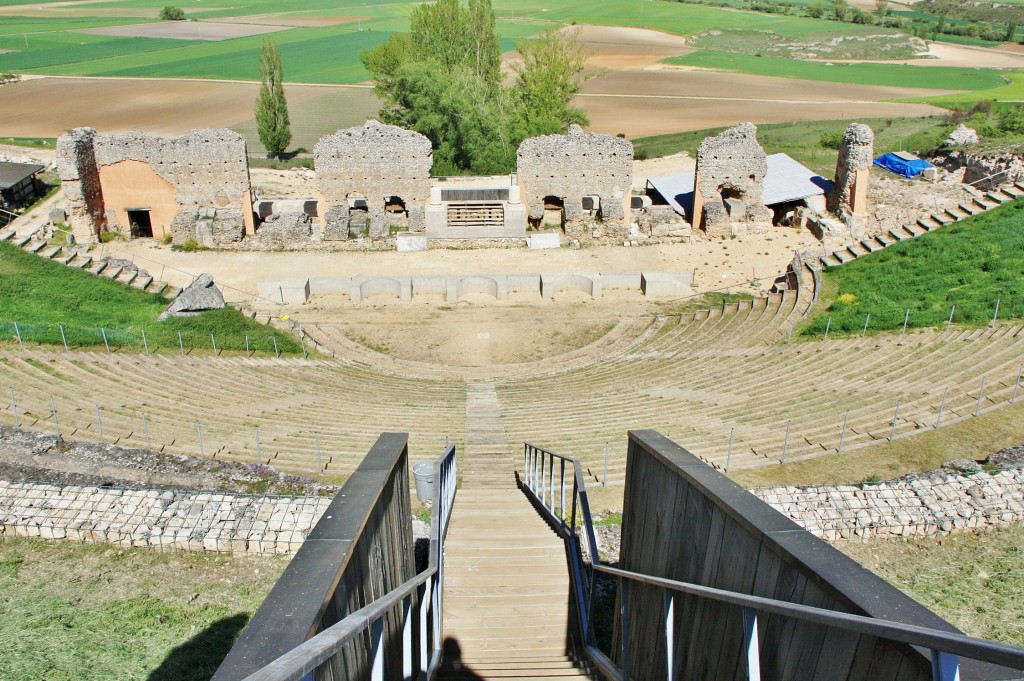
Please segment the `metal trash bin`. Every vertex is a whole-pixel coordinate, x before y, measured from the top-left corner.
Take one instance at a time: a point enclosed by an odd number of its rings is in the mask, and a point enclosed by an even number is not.
[[[434,478],[434,461],[427,461],[414,464],[413,469],[416,486],[416,494],[419,501],[423,502],[432,500],[433,496]]]

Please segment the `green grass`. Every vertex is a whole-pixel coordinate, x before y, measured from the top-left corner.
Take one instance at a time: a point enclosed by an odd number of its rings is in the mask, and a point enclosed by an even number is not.
[[[976,91],[1000,87],[1004,82],[994,70],[942,67],[927,68],[897,64],[861,63],[848,64],[844,63],[829,64],[818,62],[774,58],[707,50],[701,50],[684,56],[664,59],[665,63],[761,75],[817,81],[883,86]]]
[[[114,548],[110,546],[4,539],[0,541],[0,638],[4,643],[4,653],[0,658],[0,677],[7,681],[121,680],[194,681],[208,680],[289,560],[285,556],[235,557],[229,555]]]
[[[987,100],[1007,102],[1013,102],[1024,101],[1024,70],[1019,69],[1014,71],[1005,71],[1000,74],[1005,84],[993,88],[978,90],[951,95],[940,95],[932,97],[912,98],[898,100],[900,101],[928,103],[945,108],[953,108],[957,105],[970,104],[974,102]]]
[[[52,262],[22,251],[5,242],[0,242],[0,339],[15,342],[19,331],[24,341],[61,345],[60,324],[70,345],[103,347],[103,332],[112,346],[142,348],[144,330],[151,350],[179,352],[178,332],[180,332],[186,348],[212,349],[210,334],[215,334],[219,350],[245,350],[245,335],[249,336],[251,349],[272,353],[274,336],[282,353],[301,353],[299,342],[293,337],[247,319],[231,307],[192,317],[174,318],[158,323],[154,321],[170,302],[156,294],[145,293],[116,282]]]
[[[909,327],[932,327],[945,325],[955,304],[954,322],[971,326],[985,326],[993,317],[997,299],[1000,319],[1024,317],[1024,203],[1013,202],[945,228],[893,246],[845,265],[827,270],[824,277],[834,288],[834,298],[822,301],[825,308],[800,331],[802,335],[821,336],[831,317],[830,334],[860,334],[870,312],[869,329],[876,331],[900,329],[909,308]]]
[[[55,149],[56,138],[18,137],[0,137],[0,144],[33,148],[44,148]]]
[[[1024,644],[1024,551],[1024,525],[1018,524],[1005,528],[991,529],[978,533],[957,533],[943,537],[906,541],[878,541],[838,544],[840,549],[968,634],[1019,646]]]
[[[821,147],[818,141],[823,133],[845,130],[851,121],[843,120],[823,120],[759,125],[758,140],[767,153],[785,153],[827,178],[834,173],[838,151]],[[899,149],[932,149],[953,129],[940,118],[916,117],[914,118],[860,119],[875,131],[875,153]],[[703,138],[722,132],[725,127],[637,138],[632,141],[638,157],[654,158],[686,151],[693,157]]]

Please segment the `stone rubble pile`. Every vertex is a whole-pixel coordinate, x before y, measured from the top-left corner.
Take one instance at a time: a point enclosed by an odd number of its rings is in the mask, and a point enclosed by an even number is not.
[[[271,553],[294,554],[331,502],[330,497],[276,497],[177,490],[137,490],[0,481],[0,535],[116,544],[124,546],[258,554]]]
[[[990,472],[980,471],[967,475],[941,470],[918,476],[910,476],[887,482],[857,485],[764,488],[754,492],[758,497],[814,534],[827,540],[859,539],[928,536],[952,531],[1010,524],[1024,519],[1024,468]]]

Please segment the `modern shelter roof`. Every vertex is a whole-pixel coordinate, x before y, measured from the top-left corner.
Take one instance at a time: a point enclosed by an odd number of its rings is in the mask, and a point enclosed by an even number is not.
[[[27,178],[32,176],[44,170],[45,166],[34,164],[29,164],[6,162],[0,162],[0,190],[6,190],[18,184]]]
[[[766,156],[767,170],[763,194],[764,205],[770,206],[824,194],[831,186],[831,182],[821,177],[784,153],[779,153]],[[692,211],[695,172],[687,172],[678,174],[648,179],[648,183],[680,214],[686,216]]]

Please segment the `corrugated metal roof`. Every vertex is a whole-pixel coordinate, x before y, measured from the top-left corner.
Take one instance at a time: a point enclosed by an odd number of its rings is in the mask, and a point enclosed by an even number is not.
[[[44,170],[45,166],[33,164],[28,164],[5,162],[0,162],[0,190],[5,190],[18,184],[28,177]]]
[[[763,194],[764,205],[769,206],[823,194],[833,184],[783,153],[767,155],[767,170]],[[665,198],[675,211],[686,217],[692,211],[694,180],[695,172],[688,172],[657,178],[649,178],[648,182]]]

